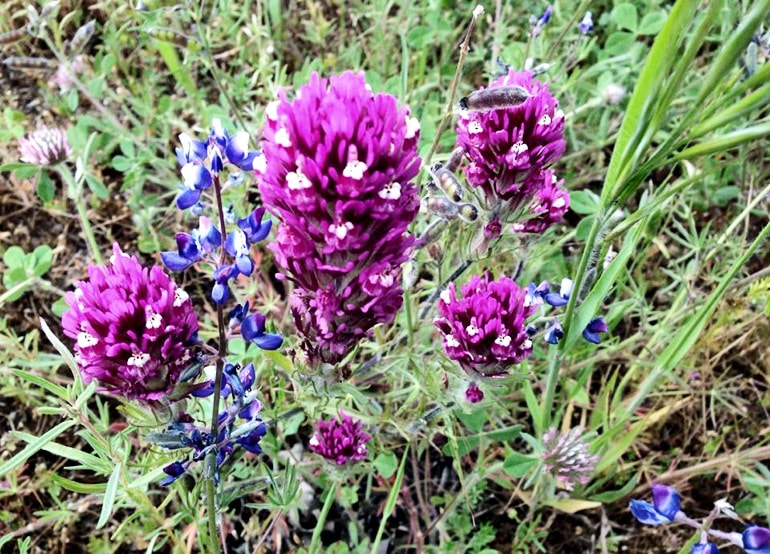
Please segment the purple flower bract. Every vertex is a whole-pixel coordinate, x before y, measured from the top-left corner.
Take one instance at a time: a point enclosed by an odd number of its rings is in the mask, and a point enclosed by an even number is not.
[[[370,435],[364,432],[362,423],[341,411],[338,419],[334,419],[327,421],[322,420],[318,422],[315,432],[309,442],[310,450],[339,465],[343,465],[349,461],[357,461],[365,459],[368,454],[367,442],[371,439]]]
[[[533,343],[526,331],[526,320],[537,311],[537,306],[527,299],[527,290],[521,288],[510,278],[503,276],[496,281],[490,281],[489,274],[483,277],[475,276],[461,288],[463,298],[459,299],[453,282],[442,292],[438,306],[440,316],[434,323],[443,335],[444,349],[449,358],[460,363],[463,368],[472,375],[487,377],[504,377],[508,375],[511,366],[519,363],[532,354]]]
[[[337,363],[378,323],[391,323],[402,303],[401,267],[416,239],[406,231],[419,209],[418,191],[412,180],[418,173],[420,160],[417,154],[419,124],[406,107],[399,108],[393,95],[372,93],[362,73],[346,72],[326,80],[313,73],[309,83],[299,89],[291,102],[282,91],[279,99],[267,106],[262,153],[253,162],[265,206],[280,220],[276,241],[270,245],[283,276],[294,282],[292,313],[310,363]]]
[[[198,328],[197,318],[188,295],[172,281],[159,265],[145,269],[137,259],[121,252],[119,246],[114,244],[110,266],[89,266],[89,280],[79,282],[75,291],[67,293],[65,299],[70,309],[63,315],[62,322],[64,333],[75,341],[76,358],[85,382],[97,379],[105,391],[129,399],[148,401],[159,400],[171,392],[180,374],[191,358],[189,348],[195,339]]]

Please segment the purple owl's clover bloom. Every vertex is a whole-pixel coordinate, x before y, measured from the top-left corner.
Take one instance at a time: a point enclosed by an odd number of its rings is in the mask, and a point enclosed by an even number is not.
[[[25,137],[19,139],[18,144],[22,162],[43,166],[54,165],[63,161],[69,157],[72,153],[66,134],[62,129],[40,126],[36,130]]]
[[[567,147],[564,137],[564,115],[555,98],[548,92],[548,85],[532,78],[532,73],[511,71],[492,82],[488,89],[499,87],[522,87],[530,96],[521,104],[483,111],[461,110],[458,120],[457,143],[465,152],[470,162],[464,171],[468,182],[482,193],[482,206],[492,214],[492,220],[503,216],[503,223],[519,222],[513,230],[517,232],[541,232],[554,223],[561,221],[569,206],[569,196],[562,183],[548,167],[561,157]]]
[[[291,303],[293,317],[311,366],[321,362],[334,364],[342,360],[377,323],[390,324],[402,305],[401,266],[409,257],[415,238],[406,231],[419,210],[419,196],[412,180],[419,171],[420,160],[417,154],[419,124],[406,107],[399,108],[393,95],[373,94],[361,73],[346,72],[326,80],[314,74],[290,102],[285,93],[267,107],[261,154],[253,162],[264,204],[280,221],[276,241],[269,245],[282,272],[281,277],[295,282]]]
[[[62,317],[63,332],[75,341],[76,359],[85,382],[97,379],[105,391],[129,399],[148,401],[158,400],[170,394],[180,375],[192,358],[190,348],[197,340],[198,321],[189,297],[185,291],[176,285],[160,266],[145,269],[135,257],[128,257],[115,243],[110,266],[89,266],[89,280],[79,282],[75,291],[66,293],[65,299],[70,309]]]
[[[655,526],[685,520],[686,516],[680,509],[680,497],[675,488],[669,486],[658,484],[652,484],[653,503],[637,500],[631,500],[630,507],[632,514],[642,523]]]
[[[340,410],[339,419],[321,420],[317,423],[316,430],[310,440],[309,445],[310,450],[339,465],[343,465],[350,461],[357,461],[365,459],[368,454],[367,442],[371,439],[370,435],[363,431],[363,425],[361,421],[355,420],[349,415]]]
[[[459,298],[453,282],[441,293],[438,309],[440,317],[435,320],[435,325],[443,335],[444,350],[449,358],[460,363],[464,370],[473,376],[498,378],[507,376],[512,366],[519,363],[531,355],[533,346],[526,329],[526,320],[536,312],[537,307],[525,289],[520,288],[512,279],[504,276],[492,282],[488,274],[483,277],[474,276],[461,289],[463,298]]]

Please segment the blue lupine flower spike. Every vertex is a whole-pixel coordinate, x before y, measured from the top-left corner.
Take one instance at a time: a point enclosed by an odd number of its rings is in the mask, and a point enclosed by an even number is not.
[[[586,35],[592,30],[594,25],[592,17],[592,12],[587,11],[580,23],[578,25],[579,30],[581,34]]]
[[[673,522],[679,517],[685,516],[680,509],[680,497],[677,491],[673,487],[657,484],[652,485],[653,499],[653,503],[637,500],[631,500],[630,507],[633,515],[642,523],[655,526]]]

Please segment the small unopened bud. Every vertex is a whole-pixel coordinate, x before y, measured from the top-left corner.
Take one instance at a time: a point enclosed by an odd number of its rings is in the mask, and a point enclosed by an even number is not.
[[[443,192],[454,202],[458,202],[462,200],[463,194],[463,189],[459,180],[452,171],[448,170],[445,166],[437,165],[431,169],[431,171],[434,181]]]
[[[604,89],[601,96],[605,104],[610,105],[617,105],[621,103],[625,97],[626,93],[626,89],[621,85],[614,83],[610,83]]]
[[[478,218],[478,209],[475,205],[468,203],[459,205],[459,217],[464,221],[470,223],[476,221]]]
[[[450,220],[456,218],[460,212],[460,207],[445,196],[437,196],[431,195],[423,200],[425,208],[429,211],[445,219]]]
[[[463,158],[464,153],[464,149],[462,147],[458,147],[453,150],[444,166],[448,171],[455,172],[458,168]]]
[[[26,35],[27,31],[23,26],[22,28],[2,33],[0,33],[0,44],[10,44],[18,41]]]

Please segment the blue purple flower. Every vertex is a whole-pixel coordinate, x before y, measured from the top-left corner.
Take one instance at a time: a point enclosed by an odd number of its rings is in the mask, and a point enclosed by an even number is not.
[[[719,551],[716,545],[710,542],[704,543],[698,543],[694,545],[691,550],[691,554],[719,554]]]
[[[632,514],[642,523],[655,526],[673,522],[680,519],[684,516],[680,509],[680,497],[677,491],[672,487],[653,483],[652,487],[653,499],[653,503],[637,500],[631,500],[630,507]]]
[[[581,34],[586,35],[592,30],[594,25],[592,17],[592,11],[587,11],[581,21],[579,22],[578,27]]]
[[[601,344],[601,339],[600,334],[608,332],[608,326],[602,317],[598,317],[589,322],[589,323],[583,331],[582,334],[585,340],[594,344]]]

